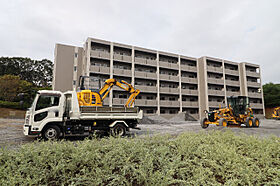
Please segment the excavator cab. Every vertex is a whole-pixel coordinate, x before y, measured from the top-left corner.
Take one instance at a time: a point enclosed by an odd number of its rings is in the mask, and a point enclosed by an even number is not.
[[[232,108],[233,115],[237,117],[240,115],[244,115],[245,114],[247,109],[249,106],[249,98],[245,96],[229,96],[231,97],[227,97],[227,102],[228,108]]]

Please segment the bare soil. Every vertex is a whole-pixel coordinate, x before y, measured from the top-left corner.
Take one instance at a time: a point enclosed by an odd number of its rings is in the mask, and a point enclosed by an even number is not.
[[[253,135],[263,137],[267,137],[272,135],[280,137],[280,120],[274,120],[262,119],[261,123],[259,128],[253,128],[239,127],[241,128],[233,127],[219,127],[212,125],[206,129],[202,129],[198,121],[179,121],[176,123],[173,121],[169,123],[165,121],[158,124],[141,124],[137,125],[142,129],[140,130],[131,130],[128,135],[131,136],[137,135],[138,136],[142,136],[160,134],[166,134],[177,135],[183,132],[196,132],[205,131],[207,132],[215,130],[222,130],[220,131],[230,130],[237,134],[242,134]],[[11,146],[16,146],[37,140],[35,138],[31,138],[23,136],[23,127],[24,119],[8,119],[0,118],[0,147]]]

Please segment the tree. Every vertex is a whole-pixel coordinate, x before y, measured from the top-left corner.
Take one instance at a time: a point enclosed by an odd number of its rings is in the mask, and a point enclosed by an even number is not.
[[[12,102],[15,101],[19,101],[18,94],[21,93],[25,93],[30,95],[31,91],[34,90],[33,84],[24,80],[20,80],[20,78],[19,76],[9,75],[5,75],[0,77],[0,100],[8,101]]]
[[[1,57],[0,60],[0,76],[2,76],[8,74],[14,75],[20,77],[20,79],[25,80],[39,87],[46,87],[51,86],[53,71],[53,65],[52,61],[45,59],[41,60],[41,61],[37,60],[33,60],[29,58],[15,57],[10,58],[8,57]]]
[[[263,91],[264,97],[265,107],[273,107],[280,106],[280,84],[278,84],[268,83],[263,86]]]

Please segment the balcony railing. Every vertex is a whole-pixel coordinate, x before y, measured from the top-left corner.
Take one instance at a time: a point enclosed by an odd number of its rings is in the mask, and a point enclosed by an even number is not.
[[[250,103],[251,108],[256,109],[263,109],[263,104],[261,103]]]
[[[164,74],[160,74],[159,78],[160,76],[160,80],[174,81],[178,82],[179,80],[179,76],[175,76]]]
[[[138,64],[143,64],[151,66],[157,66],[157,61],[155,60],[147,59],[143,58],[135,57],[135,63]]]
[[[168,101],[164,100],[160,100],[160,106],[175,107],[179,107],[180,106],[180,102],[178,101],[170,101],[166,100]]]
[[[238,70],[234,70],[228,69],[225,68],[225,73],[229,75],[232,75],[239,76],[239,71]]]
[[[211,95],[215,95],[224,96],[225,94],[226,93],[222,90],[208,90],[208,94]]]
[[[198,83],[198,79],[196,78],[185,77],[181,77],[181,81],[184,83],[192,83],[197,84]]]
[[[207,66],[207,71],[211,72],[222,73],[223,73],[223,68],[221,67],[219,67]]]
[[[227,91],[227,96],[240,96],[241,95],[239,91],[237,92],[231,91]]]
[[[213,78],[208,78],[208,83],[217,84],[219,84],[224,85],[224,81],[221,77],[221,79]]]
[[[170,69],[174,69],[178,70],[179,66],[178,64],[165,62],[163,61],[159,61],[159,67],[169,68]]]
[[[238,81],[229,80],[224,81],[226,82],[226,85],[231,86],[240,86],[240,82],[237,80]]]
[[[132,71],[131,70],[121,69],[115,68],[114,70],[113,68],[114,75],[127,76],[131,77],[131,73]]]
[[[160,93],[171,93],[178,94],[179,93],[179,89],[177,88],[162,87],[160,87]]]
[[[104,73],[109,74],[110,72],[110,68],[109,67],[97,66],[90,66],[90,70],[91,72],[100,73]]]
[[[119,61],[132,62],[132,57],[131,56],[116,54],[113,55],[113,56],[115,60]]]
[[[99,51],[91,50],[91,56],[93,57],[105,59],[110,59],[110,53],[108,52],[103,52]]]
[[[260,88],[261,86],[261,84],[257,82],[255,82],[247,81],[247,86]]]
[[[135,105],[138,106],[152,106],[156,107],[157,105],[157,100],[153,100],[143,99],[136,99],[135,101]]]
[[[246,71],[246,75],[248,76],[255,77],[259,78],[260,77],[260,73],[248,71]]]
[[[186,89],[181,89],[182,95],[198,95],[198,90]]]
[[[198,101],[182,101],[182,106],[185,107],[198,107]]]
[[[258,92],[254,93],[256,92],[248,92],[248,96],[254,98],[262,98],[262,94]]]
[[[221,107],[225,107],[225,104],[221,102],[210,102],[208,103],[209,107],[217,107],[217,108],[221,106]]]
[[[157,75],[156,72],[154,73],[139,71],[135,71],[135,77],[143,78],[152,79],[157,79]]]
[[[185,71],[196,72],[197,72],[197,67],[196,66],[182,65],[181,66],[181,70]]]
[[[157,91],[157,87],[155,86],[151,86],[139,85],[135,85],[135,88],[140,90],[142,92],[151,92],[156,93]]]

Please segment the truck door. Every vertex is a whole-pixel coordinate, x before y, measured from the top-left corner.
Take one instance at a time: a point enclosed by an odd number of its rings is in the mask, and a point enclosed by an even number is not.
[[[39,123],[43,120],[47,118],[55,118],[61,116],[59,104],[61,95],[57,94],[40,94],[37,100],[37,101],[34,112],[34,118],[33,116],[34,123]]]

